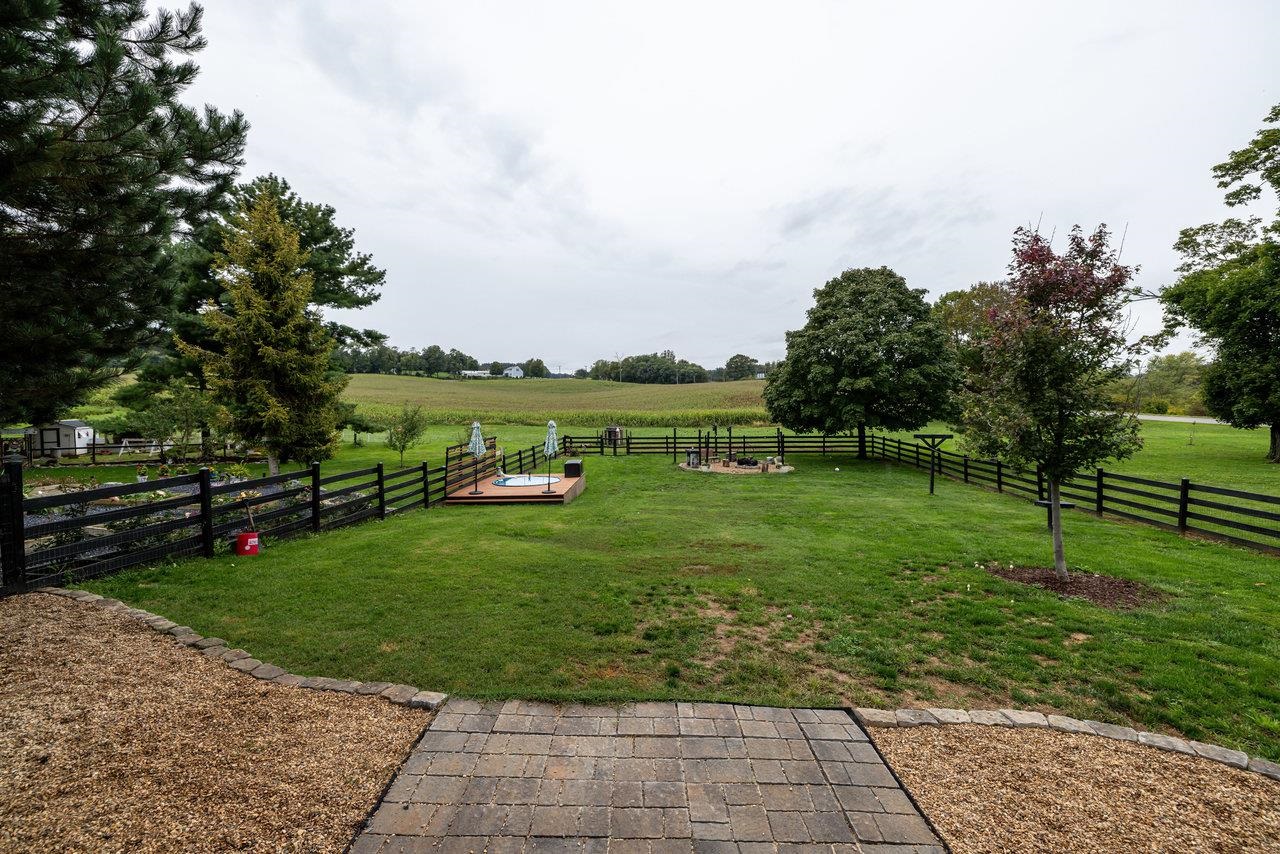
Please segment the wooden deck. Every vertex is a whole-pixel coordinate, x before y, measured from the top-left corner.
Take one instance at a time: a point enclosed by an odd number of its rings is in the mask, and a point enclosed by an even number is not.
[[[558,482],[551,484],[552,493],[547,494],[545,485],[518,487],[494,486],[495,476],[480,479],[479,483],[480,495],[472,495],[473,484],[469,482],[447,495],[444,504],[455,505],[568,504],[585,489],[585,475],[578,477],[566,477],[561,473],[553,472],[553,476],[561,478]],[[532,475],[540,473],[527,472]]]

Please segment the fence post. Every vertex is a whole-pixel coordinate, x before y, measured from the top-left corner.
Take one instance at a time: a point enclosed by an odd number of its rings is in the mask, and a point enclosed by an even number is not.
[[[1002,462],[998,459],[995,460],[996,466],[996,479],[998,492],[1003,492],[1003,469]]]
[[[380,519],[386,519],[386,503],[384,473],[384,463],[378,462],[376,468],[376,473],[378,497],[378,515]]]
[[[678,437],[677,428],[673,426],[672,435],[672,451],[673,463],[678,463]]]
[[[423,508],[426,509],[430,507],[429,486],[429,469],[427,461],[421,462],[421,471],[423,491]]]
[[[963,479],[966,484],[969,483],[969,458],[967,454],[963,458]]]
[[[3,512],[0,522],[0,574],[0,583],[5,587],[17,587],[23,583],[26,566],[24,524],[22,458],[16,454],[5,458],[0,486],[4,494],[0,496],[0,508]]]
[[[319,462],[313,461],[310,467],[310,480],[311,484],[310,495],[310,525],[313,532],[319,532],[321,528],[321,466]]]
[[[1102,515],[1104,511],[1104,470],[1101,466],[1096,469],[1096,510],[1097,514]]]
[[[628,433],[625,437],[625,441],[626,455],[629,456],[631,455],[631,435]]]
[[[1178,527],[1179,531],[1185,533],[1188,525],[1188,513],[1189,501],[1190,479],[1183,477],[1180,482],[1178,513]]]
[[[208,467],[200,467],[199,472],[199,500],[201,524],[201,543],[202,555],[207,558],[212,558],[214,554],[214,531],[212,505],[211,480],[211,474]]]

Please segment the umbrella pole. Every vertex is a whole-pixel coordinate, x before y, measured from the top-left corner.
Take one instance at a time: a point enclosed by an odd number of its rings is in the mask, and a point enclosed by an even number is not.
[[[479,459],[474,460],[473,477],[473,490],[468,494],[473,495],[479,495],[484,493],[478,488],[478,477]]]
[[[551,475],[551,456],[547,454],[547,488],[542,492],[545,494],[553,494],[555,491],[552,486]]]

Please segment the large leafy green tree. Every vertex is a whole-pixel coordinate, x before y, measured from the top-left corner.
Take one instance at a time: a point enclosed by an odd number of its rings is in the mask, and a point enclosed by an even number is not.
[[[744,354],[736,354],[727,360],[723,372],[724,380],[731,381],[754,377],[758,367],[757,361],[751,357]]]
[[[254,203],[229,219],[224,252],[214,258],[214,271],[226,285],[225,307],[209,302],[201,316],[217,346],[209,349],[196,342],[180,342],[184,355],[199,362],[216,401],[227,410],[231,432],[246,443],[265,447],[271,473],[278,473],[280,461],[319,460],[330,457],[337,442],[337,427],[345,415],[338,401],[347,376],[331,371],[330,358],[334,343],[312,304],[312,273],[306,269],[307,254],[300,249],[298,232],[282,220],[278,200],[268,193],[260,193]]]
[[[1160,294],[1172,324],[1186,323],[1195,328],[1216,353],[1216,359],[1204,374],[1204,403],[1209,413],[1238,428],[1270,427],[1267,459],[1280,464],[1280,210],[1270,224],[1257,217],[1237,218],[1183,230],[1175,246],[1184,258],[1180,279]],[[1261,198],[1264,185],[1280,194],[1280,126],[1280,105],[1271,110],[1263,127],[1247,147],[1234,152],[1213,170],[1230,206],[1246,205]]]
[[[815,302],[802,329],[787,332],[787,358],[770,373],[763,396],[771,418],[789,429],[833,434],[859,432],[861,456],[865,456],[865,429],[909,430],[923,426],[932,418],[946,414],[959,374],[953,354],[920,289],[910,289],[905,280],[888,267],[849,269],[814,291]]]
[[[1086,236],[1078,226],[1069,233],[1066,250],[1058,255],[1042,235],[1023,229],[1016,230],[1007,296],[989,317],[990,328],[981,340],[981,365],[962,395],[966,444],[981,455],[1000,458],[1016,466],[1039,466],[1048,484],[1056,572],[1064,580],[1068,578],[1062,538],[1060,486],[1077,472],[1107,459],[1124,459],[1142,446],[1135,417],[1108,410],[1107,384],[1125,375],[1143,344],[1128,342],[1126,335],[1126,307],[1137,294],[1130,283],[1135,270],[1118,264],[1105,225]]]
[[[955,351],[962,370],[971,373],[980,363],[980,343],[990,328],[990,319],[994,311],[1000,307],[1008,294],[1002,283],[988,282],[979,282],[966,289],[949,292],[940,297],[933,307],[934,316],[942,326]]]
[[[227,116],[208,106],[198,111],[179,101],[199,70],[188,57],[205,47],[199,5],[178,13],[160,10],[149,16],[144,0],[29,0],[0,4],[0,278],[5,291],[0,340],[0,424],[52,419],[131,365],[131,355],[157,333],[157,322],[173,293],[177,265],[166,249],[176,233],[202,224],[231,185],[242,158],[247,124],[238,112]]]

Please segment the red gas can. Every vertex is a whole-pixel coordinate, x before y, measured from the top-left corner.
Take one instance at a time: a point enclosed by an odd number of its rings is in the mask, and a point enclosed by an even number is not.
[[[253,556],[259,554],[259,534],[256,532],[245,532],[237,535],[235,547],[235,554],[238,556]]]

